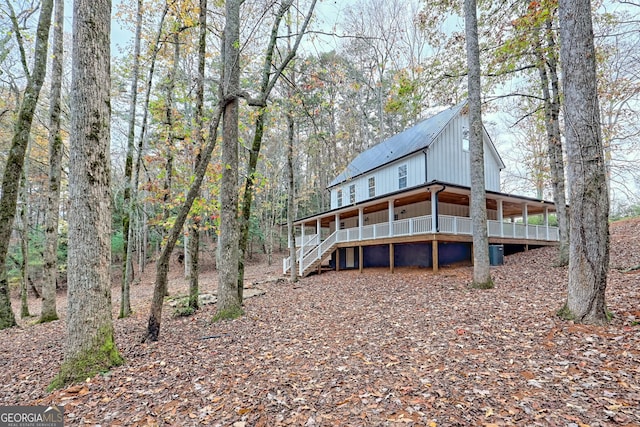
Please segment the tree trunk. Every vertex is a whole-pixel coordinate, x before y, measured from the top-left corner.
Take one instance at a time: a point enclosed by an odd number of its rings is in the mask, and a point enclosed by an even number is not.
[[[289,246],[290,272],[290,280],[293,284],[298,281],[298,273],[296,251],[295,229],[294,225],[295,217],[295,191],[294,168],[294,138],[295,126],[293,112],[294,90],[296,86],[295,68],[292,72],[290,79],[291,83],[291,87],[289,91],[289,105],[286,113],[287,125],[287,161],[286,165],[287,179],[287,188],[288,192],[287,199],[287,230]],[[289,37],[291,33],[291,25],[287,24],[288,33]]]
[[[564,163],[560,125],[559,119],[561,102],[560,87],[558,75],[558,63],[556,53],[557,47],[553,35],[553,23],[551,17],[546,20],[547,43],[547,50],[546,61],[551,79],[551,86],[552,94],[549,105],[545,105],[545,117],[549,108],[548,127],[548,134],[550,167],[559,233],[559,250],[558,265],[563,266],[567,265],[569,261],[569,218],[566,204]]]
[[[172,35],[172,41],[174,49],[173,62],[168,74],[166,82],[165,119],[166,136],[165,155],[166,156],[164,190],[163,199],[164,219],[166,220],[171,216],[170,205],[171,199],[174,152],[173,146],[174,140],[174,116],[173,118],[175,84],[177,76],[180,51],[179,34],[175,30]]]
[[[64,0],[55,0],[55,19],[54,26],[49,119],[49,168],[47,202],[45,217],[45,241],[43,282],[42,287],[42,304],[39,322],[43,323],[58,319],[56,303],[56,289],[58,274],[58,261],[57,257],[60,199],[61,167],[63,151],[62,139],[60,134],[61,94],[63,64]]]
[[[138,198],[138,186],[140,179],[140,172],[142,168],[143,151],[145,143],[147,124],[148,120],[150,99],[157,56],[159,52],[161,43],[161,39],[163,32],[164,21],[169,9],[169,3],[165,1],[163,11],[158,24],[158,28],[154,42],[151,49],[151,56],[149,70],[146,85],[146,90],[143,105],[143,115],[139,137],[137,145],[137,157],[135,165],[134,179],[131,185],[132,193],[132,200],[137,204]],[[140,259],[139,266],[141,275],[144,271],[147,258],[148,242],[148,225],[145,210],[135,210],[139,212],[142,224],[141,231]]]
[[[207,144],[202,154],[202,158],[197,167],[194,180],[186,196],[185,201],[178,213],[172,229],[170,231],[167,242],[160,255],[156,264],[156,276],[155,280],[154,291],[148,324],[146,334],[141,341],[158,341],[161,323],[163,302],[166,291],[170,257],[195,199],[200,190],[201,185],[217,139],[217,130],[222,113],[220,108],[214,114],[210,124]]]
[[[293,224],[295,219],[295,197],[294,174],[294,125],[292,105],[286,115],[287,120],[288,132],[287,159],[288,194],[287,201],[287,222],[288,240],[290,243],[289,250],[290,266],[290,281],[294,283],[298,281],[298,272],[296,254],[295,229]],[[295,84],[295,79],[293,83]]]
[[[20,290],[21,308],[21,319],[30,317],[28,302],[29,265],[29,247],[28,220],[27,175],[30,146],[29,146],[26,157],[26,161],[21,179],[20,212],[20,236],[22,257],[21,270],[22,277]]]
[[[200,162],[204,139],[203,134],[204,85],[205,73],[206,45],[206,26],[207,0],[200,0],[199,23],[198,60],[198,71],[196,87],[195,123],[194,134],[194,144],[196,152],[195,161],[196,166]],[[189,236],[187,253],[189,256],[188,262],[190,266],[189,271],[189,307],[194,311],[199,308],[199,272],[200,220],[196,214],[196,218],[192,218],[191,229]],[[187,263],[187,259],[185,259],[185,266]]]
[[[609,200],[602,143],[596,79],[596,64],[591,15],[591,5],[589,0],[560,0],[559,7],[561,46],[560,54],[564,77],[563,84],[567,155],[568,159],[568,179],[570,190],[570,214],[569,279],[566,304],[561,312],[563,316],[582,323],[605,324],[608,320],[605,303],[605,296],[609,259]]]
[[[473,260],[474,264],[473,281],[473,286],[481,288],[493,288],[493,283],[490,273],[488,243],[485,179],[484,173],[483,130],[481,114],[481,91],[479,49],[477,26],[476,5],[476,0],[465,0],[464,4],[465,14],[465,28],[467,47],[469,107],[469,133],[471,188],[471,200],[470,213],[472,218],[473,236]]]
[[[132,248],[133,244],[133,232],[130,230],[134,207],[132,200],[133,161],[135,148],[135,132],[137,97],[141,39],[142,17],[143,0],[138,0],[137,4],[136,25],[132,71],[132,79],[131,83],[128,128],[127,147],[124,176],[125,186],[123,197],[124,214],[123,215],[123,237],[124,257],[122,267],[121,300],[119,318],[129,317],[131,313],[130,294],[130,288],[133,278]]]
[[[0,330],[17,325],[12,311],[6,265],[7,254],[15,217],[20,178],[22,171],[32,123],[40,92],[46,72],[48,38],[53,6],[53,0],[42,0],[36,35],[33,72],[31,74],[25,69],[28,78],[27,85],[15,125],[11,148],[8,155],[4,171],[0,196]],[[12,19],[17,37],[20,34],[16,19]],[[27,58],[22,57],[24,64]]]
[[[261,88],[259,99],[257,103],[261,108],[256,119],[254,137],[250,154],[249,163],[243,198],[242,212],[240,223],[240,229],[238,275],[238,296],[241,304],[243,297],[244,271],[244,263],[249,235],[249,230],[254,188],[254,180],[264,132],[264,123],[266,116],[266,107],[268,98],[275,84],[284,70],[294,58],[298,47],[309,23],[317,0],[312,1],[307,15],[293,46],[289,45],[289,51],[274,74],[273,69],[273,58],[281,22],[284,16],[289,10],[293,2],[292,0],[283,1],[275,18],[263,65]]]
[[[188,249],[190,260],[190,269],[188,278],[189,284],[189,293],[188,306],[194,311],[199,308],[199,258],[200,236],[199,228],[200,224],[198,220],[192,220],[191,226]]]
[[[224,103],[223,113],[222,174],[220,185],[220,233],[218,243],[218,280],[217,311],[213,319],[235,318],[242,314],[241,304],[238,297],[239,236],[238,197],[237,185],[238,179],[238,142],[239,78],[240,70],[239,63],[240,57],[239,52],[241,44],[239,38],[241,0],[227,0],[225,4],[225,25],[223,39],[222,65],[223,69],[222,91]]]
[[[76,0],[74,4],[72,65],[69,191],[70,198],[69,223],[68,290],[67,335],[64,359],[60,372],[50,387],[57,387],[70,382],[82,381],[113,366],[124,363],[114,342],[111,300],[111,232],[112,210],[110,164],[110,40],[111,0]]]

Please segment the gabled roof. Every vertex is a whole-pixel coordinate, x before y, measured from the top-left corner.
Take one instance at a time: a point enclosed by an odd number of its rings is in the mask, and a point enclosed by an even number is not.
[[[372,147],[358,155],[341,174],[336,177],[327,187],[330,188],[355,177],[364,174],[384,165],[426,148],[432,144],[445,127],[462,109],[467,103],[466,99],[457,105],[443,111],[392,137]]]

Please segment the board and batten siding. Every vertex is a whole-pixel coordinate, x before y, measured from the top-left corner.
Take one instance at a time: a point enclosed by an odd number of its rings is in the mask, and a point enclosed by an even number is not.
[[[371,199],[369,192],[369,181],[371,177],[375,178],[375,197],[383,196],[400,190],[399,183],[398,168],[403,165],[407,166],[407,188],[433,181],[438,181],[470,187],[470,166],[469,151],[463,148],[464,131],[468,129],[468,115],[461,114],[454,117],[430,145],[429,147],[364,174],[353,178],[331,188],[331,208],[335,209]],[[483,130],[484,142],[485,176],[485,189],[500,192],[500,168],[502,163],[489,138],[487,133]],[[351,185],[355,186],[355,200],[352,204],[350,198],[350,189]],[[338,204],[338,191],[342,189],[342,205]]]
[[[470,152],[463,149],[463,133],[468,127],[468,115],[460,115],[455,117],[431,145],[428,150],[427,175],[427,182],[436,180],[470,187]],[[500,191],[500,161],[491,147],[488,135],[483,131],[485,170],[485,189],[493,191]]]

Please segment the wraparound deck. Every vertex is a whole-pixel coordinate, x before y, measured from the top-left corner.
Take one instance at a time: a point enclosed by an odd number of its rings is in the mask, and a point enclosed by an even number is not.
[[[438,269],[438,242],[472,242],[472,218],[444,215],[437,215],[437,225],[432,215],[423,216],[337,230],[323,239],[319,233],[300,237],[301,245],[297,252],[297,268],[300,276],[305,276],[319,267],[338,247],[360,247],[358,264],[362,269],[362,246],[390,244],[390,266],[393,271],[393,245],[402,243],[425,242],[433,242],[432,263],[434,271]],[[557,227],[547,225],[534,225],[502,221],[488,220],[488,233],[490,244],[520,244],[553,245],[558,243],[559,236]],[[287,273],[291,267],[291,262],[288,258],[283,261],[283,274]]]

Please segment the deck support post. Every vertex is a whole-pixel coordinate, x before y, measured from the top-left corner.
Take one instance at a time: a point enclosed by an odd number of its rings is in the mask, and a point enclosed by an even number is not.
[[[503,202],[500,198],[497,202],[497,214],[499,223],[500,231],[499,229],[500,235],[500,237],[504,237],[504,226],[503,221],[504,223],[503,210]]]
[[[340,271],[340,248],[337,248],[335,252],[336,256],[335,257],[336,267],[335,271],[338,272]]]
[[[389,254],[390,268],[390,272],[393,273],[394,273],[395,268],[394,257],[395,259],[394,252],[394,245],[395,244],[391,243],[389,245]]]
[[[437,193],[431,189],[431,232],[434,233],[438,232],[438,217],[437,219],[438,213],[438,200]]]
[[[439,266],[439,259],[438,244],[438,240],[433,240],[432,243],[432,268],[433,272],[438,272]]]
[[[544,218],[545,232],[546,239],[548,242],[549,238],[549,221],[548,206],[545,206],[544,209],[544,215],[543,213]]]
[[[361,244],[359,247],[359,272],[362,273],[363,271],[363,247]]]
[[[358,211],[358,240],[362,240],[362,232],[364,217],[363,209],[361,206]]]
[[[300,258],[304,258],[305,252],[304,253],[305,239],[305,225],[303,222],[301,225],[301,230],[300,255],[301,253]]]
[[[394,200],[389,200],[388,203],[388,215],[389,231],[388,233],[389,237],[393,237],[394,233],[393,226],[394,220],[395,222],[394,204]]]
[[[525,231],[524,235],[525,239],[528,239],[529,237],[528,220],[528,207],[526,203],[523,206],[522,217],[523,215],[523,222],[525,227]]]

